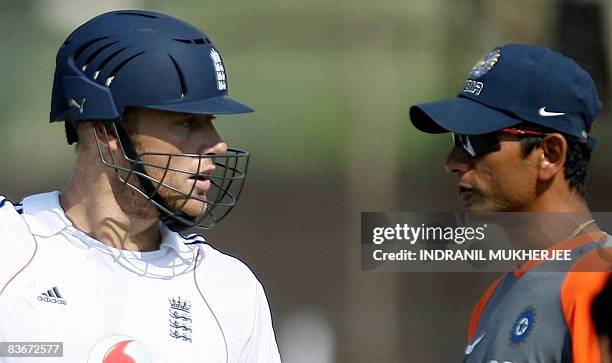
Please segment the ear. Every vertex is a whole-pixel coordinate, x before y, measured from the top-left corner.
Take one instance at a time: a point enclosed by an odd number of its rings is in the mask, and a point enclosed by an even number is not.
[[[118,138],[115,134],[114,129],[111,124],[99,122],[94,122],[92,125],[93,132],[98,144],[104,146],[112,151],[115,151],[119,149]]]
[[[567,142],[561,134],[557,133],[553,133],[546,136],[542,141],[540,147],[543,152],[539,155],[538,174],[539,179],[543,181],[551,181],[558,173],[562,173],[566,158],[567,151],[568,149]]]

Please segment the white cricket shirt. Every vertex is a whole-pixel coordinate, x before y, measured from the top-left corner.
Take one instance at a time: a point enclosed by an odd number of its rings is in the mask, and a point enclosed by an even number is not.
[[[280,362],[268,305],[263,288],[248,267],[238,260],[215,250],[200,236],[182,237],[160,224],[162,239],[159,251],[137,252],[115,249],[90,237],[74,227],[66,217],[59,203],[59,192],[29,196],[15,206],[0,196],[0,342],[63,342],[63,358],[46,358],[0,357],[0,362],[89,362],[102,363],[125,362],[143,363],[150,362],[226,362],[226,351],[228,362]]]

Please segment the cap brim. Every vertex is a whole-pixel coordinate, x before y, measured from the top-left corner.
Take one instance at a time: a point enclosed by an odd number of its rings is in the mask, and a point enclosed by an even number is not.
[[[145,106],[143,107],[154,109],[175,112],[198,114],[220,115],[227,114],[237,114],[253,112],[254,109],[228,96],[225,95],[194,102],[183,102],[170,104]]]
[[[452,132],[464,134],[483,134],[496,131],[521,123],[523,121],[508,114],[488,107],[467,98],[458,97],[456,98],[415,105],[410,108],[410,118],[414,126],[421,131],[428,133],[437,133]]]

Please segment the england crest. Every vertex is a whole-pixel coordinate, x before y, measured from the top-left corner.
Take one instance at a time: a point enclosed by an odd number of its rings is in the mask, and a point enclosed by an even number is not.
[[[169,335],[173,338],[185,341],[191,343],[192,341],[192,318],[190,309],[192,305],[188,300],[179,297],[169,299],[170,308],[169,309]]]

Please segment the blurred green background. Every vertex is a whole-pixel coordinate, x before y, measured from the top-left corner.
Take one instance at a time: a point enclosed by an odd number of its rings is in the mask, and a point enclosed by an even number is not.
[[[408,107],[415,103],[457,95],[471,66],[491,48],[510,41],[543,44],[573,57],[593,75],[605,106],[592,132],[599,142],[590,169],[589,200],[593,210],[610,211],[612,154],[607,151],[612,140],[610,113],[611,30],[612,10],[611,1],[529,0],[470,0],[296,1],[181,0],[169,2],[143,0],[90,2],[71,0],[2,0],[0,18],[0,117],[3,123],[0,147],[0,192],[15,200],[32,193],[60,189],[70,173],[75,151],[65,143],[62,124],[47,124],[55,53],[68,34],[82,22],[109,9],[141,8],[159,11],[181,18],[204,30],[221,50],[228,73],[231,95],[257,108],[254,114],[218,117],[216,125],[230,145],[250,150],[253,159],[240,207],[218,227],[207,235],[216,248],[243,259],[264,283],[270,301],[281,354],[285,362],[445,362],[461,360],[466,341],[465,334],[471,309],[494,275],[470,274],[362,273],[359,251],[360,211],[413,211],[460,210],[454,179],[441,168],[450,144],[449,137],[417,134],[408,120]]]

